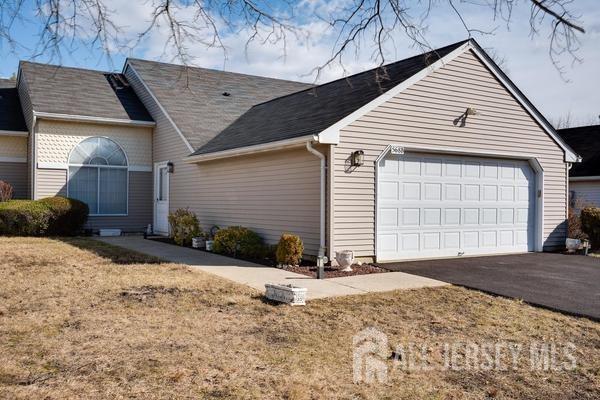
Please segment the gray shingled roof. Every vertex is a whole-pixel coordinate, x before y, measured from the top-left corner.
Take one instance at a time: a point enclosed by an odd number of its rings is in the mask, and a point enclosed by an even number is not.
[[[256,104],[278,97],[302,90],[312,86],[304,83],[283,80],[201,68],[162,63],[136,59],[127,59],[129,63],[156,97],[193,148],[197,149],[204,145]],[[229,97],[222,94],[228,93]]]
[[[27,131],[27,129],[23,115],[17,90],[15,85],[16,83],[14,80],[0,79],[0,130],[7,131]]]
[[[466,42],[462,41],[439,49],[321,85],[256,105],[226,128],[222,132],[200,148],[193,155],[205,154],[248,146],[317,134],[425,68],[434,62],[448,54]]]
[[[34,111],[51,113],[146,121],[152,121],[151,117],[123,75],[99,71],[42,64],[21,61],[20,66],[22,78],[25,78],[33,106]]]
[[[559,134],[566,143],[577,153],[583,158],[582,162],[578,163],[574,163],[569,173],[570,177],[600,176],[600,125],[592,125],[558,130]]]

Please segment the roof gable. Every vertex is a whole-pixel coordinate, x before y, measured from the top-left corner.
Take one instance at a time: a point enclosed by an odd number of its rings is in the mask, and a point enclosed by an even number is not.
[[[577,162],[581,159],[562,139],[553,127],[472,38],[461,42],[385,66],[385,74],[374,73],[377,69],[354,75],[345,79],[318,86],[311,90],[298,93],[255,106],[207,144],[193,154],[188,161],[192,162],[215,158],[214,154],[240,153],[242,147],[255,148],[262,144],[280,141],[284,142],[310,135],[322,143],[336,144],[339,140],[339,130],[351,123],[470,49],[478,56],[481,61],[526,111],[558,145],[564,152],[566,162]],[[322,93],[307,101],[306,92]],[[365,95],[356,88],[367,88],[369,94]],[[377,87],[378,91],[373,91],[372,87]],[[380,81],[381,76],[385,77],[384,81]],[[365,80],[372,85],[365,85]],[[339,84],[345,82],[345,86]]]
[[[27,62],[20,62],[20,79],[25,79],[34,112],[41,113],[111,119],[115,120],[152,121],[151,117],[125,78],[122,74],[75,68]]]
[[[569,173],[570,177],[600,176],[600,125],[592,125],[558,130],[559,135],[578,153],[583,157],[582,163],[574,164]]]

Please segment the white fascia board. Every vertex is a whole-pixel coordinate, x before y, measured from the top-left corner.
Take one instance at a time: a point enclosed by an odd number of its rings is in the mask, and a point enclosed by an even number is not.
[[[569,177],[569,180],[573,182],[584,181],[593,181],[600,180],[600,176],[582,176],[578,177]]]
[[[475,42],[470,41],[470,48],[491,72],[514,97],[519,103],[563,150],[565,154],[564,162],[582,162],[581,157],[574,152],[564,141],[556,131],[555,129],[543,116],[523,94],[510,80],[506,75],[480,47]]]
[[[10,157],[0,156],[0,162],[15,163],[25,163],[27,162],[27,158],[25,157]]]
[[[129,62],[128,59],[125,64],[123,70],[123,74],[129,67],[147,92],[176,131],[190,152],[194,152],[195,150],[186,138],[165,109],[151,90],[135,69]]]
[[[453,51],[394,87],[337,122],[319,133],[318,138],[318,142],[326,144],[339,144],[340,130],[352,123],[405,90],[411,86],[440,68],[460,55],[470,47],[470,42],[466,42]]]
[[[308,141],[316,141],[316,137],[312,135],[300,137],[261,144],[243,147],[211,153],[196,155],[191,155],[184,159],[184,163],[198,163],[232,157],[260,153],[270,151],[281,150],[296,147],[303,145]]]
[[[29,136],[29,132],[25,131],[16,131],[0,130],[0,136],[26,137]]]
[[[114,118],[107,118],[90,116],[65,114],[42,112],[33,111],[33,115],[38,119],[55,120],[75,122],[83,122],[101,124],[127,125],[132,126],[154,127],[156,125],[154,121],[147,121],[133,120]]]

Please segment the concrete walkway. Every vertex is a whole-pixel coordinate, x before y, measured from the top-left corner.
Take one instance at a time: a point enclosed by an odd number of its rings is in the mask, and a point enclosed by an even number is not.
[[[104,237],[95,239],[114,245],[161,258],[166,261],[186,265],[228,279],[237,283],[244,284],[264,292],[266,283],[278,283],[291,284],[307,288],[308,299],[314,299],[330,297],[390,291],[400,289],[410,289],[448,285],[447,283],[428,278],[400,272],[394,272],[316,280],[303,275],[210,253],[144,239],[139,236],[122,236],[120,237]]]

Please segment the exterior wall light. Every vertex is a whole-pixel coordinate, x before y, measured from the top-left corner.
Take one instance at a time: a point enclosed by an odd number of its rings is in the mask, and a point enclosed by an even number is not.
[[[351,158],[351,166],[354,167],[358,167],[363,165],[364,163],[364,151],[362,150],[357,150],[352,153]]]
[[[174,163],[170,161],[167,164],[167,172],[171,174],[174,173]]]
[[[468,116],[473,116],[478,114],[476,109],[472,107],[468,107],[465,112],[465,115]]]

